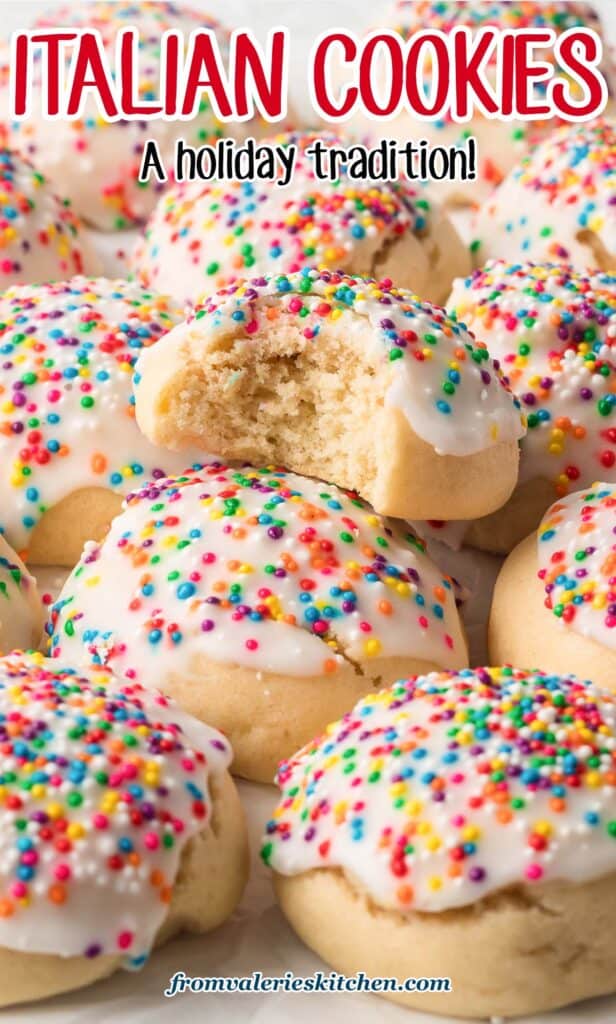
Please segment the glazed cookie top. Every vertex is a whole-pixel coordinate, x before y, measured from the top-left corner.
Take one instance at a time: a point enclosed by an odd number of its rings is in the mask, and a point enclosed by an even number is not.
[[[153,177],[143,184],[137,181],[144,142],[152,137],[159,142],[164,163],[169,162],[177,136],[182,136],[189,145],[210,142],[223,134],[223,127],[216,117],[207,96],[203,94],[198,115],[178,127],[178,122],[148,119],[110,122],[103,119],[94,100],[87,98],[83,117],[74,122],[44,121],[37,113],[36,100],[33,116],[23,121],[13,121],[10,126],[11,144],[53,177],[55,183],[65,182],[65,189],[84,218],[105,229],[130,227],[142,221],[165,186]],[[35,27],[94,29],[100,33],[113,73],[117,33],[123,28],[134,27],[139,31],[137,101],[146,102],[156,98],[160,91],[160,42],[162,33],[171,30],[183,31],[186,41],[192,31],[203,28],[214,31],[224,59],[228,50],[228,32],[205,13],[184,5],[160,0],[119,0],[115,2],[97,1],[89,3],[64,4],[35,20]],[[34,53],[34,83],[39,84],[40,54]],[[86,206],[93,180],[96,184],[95,199],[90,208]],[[80,175],[89,178],[91,182],[79,181]]]
[[[547,608],[567,627],[611,649],[616,649],[616,489],[614,483],[594,483],[591,490],[574,493],[553,505],[546,514],[538,530],[539,577],[545,589]]]
[[[161,198],[133,255],[133,267],[143,282],[184,300],[192,300],[226,286],[239,278],[264,272],[296,273],[306,264],[346,268],[352,259],[355,269],[369,271],[386,247],[408,231],[423,239],[431,230],[431,204],[407,183],[354,182],[344,173],[333,183],[316,180],[309,146],[317,139],[334,144],[340,142],[334,136],[290,133],[268,140],[272,144],[296,148],[297,155],[292,182],[282,189],[276,182],[188,182],[172,186]]]
[[[513,391],[519,398],[527,416],[528,433],[521,443],[520,482],[541,478],[553,481],[555,496],[565,495],[572,487],[591,483],[599,475],[616,480],[616,430],[611,425],[616,399],[616,275],[599,273],[585,275],[566,267],[548,264],[512,263],[501,260],[491,262],[467,278],[456,280],[448,305],[450,312],[486,343],[492,356],[498,359]]]
[[[592,4],[558,0],[554,2],[537,2],[533,0],[523,0],[513,3],[504,3],[500,0],[439,0],[432,2],[425,0],[398,0],[392,6],[389,21],[392,26],[407,39],[413,32],[426,28],[447,32],[457,26],[481,27],[487,25],[510,29],[551,28],[557,33],[576,27],[597,27],[600,23]]]
[[[27,546],[29,536],[45,510],[73,491],[90,486],[108,488],[123,495],[140,481],[183,468],[188,458],[157,449],[139,431],[134,420],[132,385],[133,368],[140,350],[156,341],[182,316],[167,299],[150,293],[134,283],[77,277],[67,282],[10,288],[0,298],[0,530],[19,551]]]
[[[16,649],[27,649],[40,646],[45,618],[43,607],[35,579],[28,571],[23,563],[0,535],[0,654]]]
[[[516,441],[525,431],[519,403],[507,388],[497,363],[492,361],[484,344],[447,316],[442,308],[420,300],[409,291],[395,288],[389,278],[380,282],[339,272],[306,268],[297,274],[260,276],[235,284],[207,298],[191,317],[170,334],[166,343],[171,349],[193,333],[214,337],[228,333],[253,339],[257,331],[288,324],[291,329],[300,328],[305,338],[317,345],[330,325],[343,325],[350,339],[354,339],[389,370],[386,403],[401,409],[415,433],[443,454],[467,456],[497,444]],[[139,403],[139,382],[147,361],[141,361],[135,378]]]
[[[479,212],[476,227],[476,239],[472,247],[479,257],[496,256],[511,259],[521,258],[571,263],[581,269],[613,263],[616,234],[616,126],[607,119],[561,126],[530,153],[507,177]]]
[[[97,261],[86,242],[85,249],[79,221],[70,208],[68,201],[59,199],[50,188],[43,175],[15,153],[7,149],[0,149],[0,292],[17,283],[33,283],[50,280],[64,279],[73,275],[97,270]]]
[[[380,906],[399,911],[438,912],[471,904],[506,886],[565,879],[577,882],[616,870],[616,696],[572,678],[506,668],[481,668],[453,673],[435,673],[404,681],[359,702],[354,709],[279,769],[280,802],[268,827],[261,856],[279,873],[291,875],[319,868],[341,869]]]
[[[326,484],[275,469],[230,468],[214,460],[179,477],[153,483],[127,497],[125,512],[114,520],[103,544],[89,544],[52,610],[50,649],[54,657],[91,658],[144,685],[160,685],[170,672],[180,675],[199,657],[275,673],[302,676],[333,674],[343,666],[380,657],[408,655],[448,667],[466,662],[466,652],[450,578],[444,578],[413,534],[383,520],[355,495]]]
[[[120,685],[107,670],[94,667],[78,671],[37,655],[17,653],[0,660],[0,944],[21,952],[76,956],[121,955],[125,966],[138,966],[146,959],[157,932],[166,915],[183,848],[191,838],[208,827],[211,806],[207,777],[228,768],[231,758],[229,745],[218,732],[194,720],[165,698],[135,685]]]

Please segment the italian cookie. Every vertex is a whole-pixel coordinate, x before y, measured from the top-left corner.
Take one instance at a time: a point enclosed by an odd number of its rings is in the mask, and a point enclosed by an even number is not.
[[[132,262],[136,275],[144,283],[189,304],[242,278],[265,273],[290,274],[308,264],[383,277],[391,275],[399,286],[409,288],[427,300],[443,303],[454,277],[465,274],[470,267],[470,255],[447,216],[408,183],[354,182],[344,169],[334,183],[316,180],[313,157],[308,152],[314,140],[328,141],[328,137],[305,133],[283,135],[269,141],[295,150],[297,155],[292,182],[282,189],[277,182],[186,182],[172,186],[160,199],[135,250]]]
[[[467,665],[467,652],[452,584],[426,555],[422,543],[402,525],[386,523],[352,493],[275,469],[231,468],[212,460],[182,476],[148,484],[127,498],[125,510],[113,523],[102,545],[89,544],[53,607],[48,626],[51,653],[54,658],[101,662],[119,676],[170,693],[184,709],[222,730],[234,747],[234,773],[270,783],[277,764],[364,694],[393,681],[405,672]]]
[[[68,202],[57,197],[42,174],[19,156],[7,149],[0,148],[0,292],[15,284],[63,280],[76,274],[97,273],[100,268],[99,260],[85,237],[78,218],[74,215]]]
[[[205,932],[219,926],[234,910],[247,878],[247,838],[239,796],[227,771],[231,756],[229,745],[218,732],[191,718],[161,695],[134,684],[120,683],[102,666],[76,670],[38,655],[16,653],[0,660],[2,815],[0,823],[0,963],[2,967],[1,1005],[36,1000],[86,985],[123,967],[133,970],[143,965],[153,948],[180,931]]]
[[[280,802],[268,826],[261,855],[275,873],[275,887],[283,911],[301,939],[339,972],[398,980],[398,990],[380,989],[385,998],[427,1011],[480,1019],[533,1014],[614,990],[613,950],[616,939],[616,711],[614,695],[574,678],[502,667],[437,673],[395,683],[390,689],[369,696],[279,769]],[[407,978],[449,980],[449,988],[404,990]]]
[[[616,483],[600,482],[587,489],[570,495],[555,503],[546,514],[537,531],[516,547],[504,564],[496,583],[489,624],[490,659],[497,657],[504,662],[532,664],[547,671],[571,671],[616,692]]]
[[[448,303],[448,311],[486,344],[492,357],[498,360],[526,415],[528,432],[521,440],[519,484],[504,508],[470,525],[465,540],[483,549],[506,553],[533,530],[554,500],[599,478],[616,482],[616,430],[612,425],[616,403],[616,275],[605,273],[584,274],[561,265],[514,263],[498,260],[456,282]]]
[[[86,540],[99,538],[121,506],[122,497],[138,483],[184,468],[186,458],[156,449],[141,433],[135,422],[132,389],[133,370],[139,350],[156,342],[182,316],[169,300],[130,282],[76,277],[64,283],[13,287],[0,296],[0,533],[33,564],[74,566]]]
[[[141,184],[138,179],[144,144],[150,140],[155,140],[163,164],[168,171],[172,168],[176,143],[181,136],[188,146],[214,142],[225,133],[224,125],[217,119],[207,96],[203,94],[198,114],[192,119],[181,121],[153,119],[108,121],[102,118],[93,95],[87,97],[82,118],[74,121],[45,119],[41,115],[40,53],[36,52],[34,65],[32,113],[27,119],[8,123],[9,144],[29,159],[49,179],[62,195],[68,196],[76,212],[95,227],[110,230],[133,227],[146,219],[166,185],[153,177]],[[180,31],[188,41],[190,33],[199,28],[214,32],[224,60],[228,52],[228,32],[205,13],[180,4],[150,0],[108,2],[96,0],[90,3],[66,4],[35,20],[35,27],[57,29],[69,26],[81,30],[98,30],[113,69],[117,36],[122,28],[133,27],[139,31],[139,74],[137,102],[147,101],[159,95],[161,73],[160,52],[161,35],[168,31]],[[250,123],[233,127],[246,130]]]
[[[19,557],[0,534],[0,655],[18,649],[39,648],[44,635],[45,614],[35,579],[28,571]]]
[[[460,207],[474,206],[484,200],[528,151],[560,122],[555,117],[545,120],[489,119],[476,109],[470,120],[456,124],[450,116],[421,120],[404,110],[392,119],[369,119],[363,114],[352,114],[339,129],[374,144],[382,135],[397,139],[402,146],[409,141],[426,140],[431,147],[465,147],[469,136],[476,138],[476,162],[474,178],[463,181],[458,174],[455,179],[428,180],[429,190],[447,206]],[[406,41],[417,32],[428,30],[449,34],[456,28],[463,27],[476,31],[487,26],[510,30],[551,29],[558,35],[568,30],[580,27],[591,28],[602,38],[600,21],[592,4],[566,1],[501,3],[496,0],[438,0],[432,3],[421,0],[400,0],[391,5],[374,29],[392,29]],[[601,69],[612,94],[616,84],[614,67],[609,47],[604,45]],[[494,89],[498,89],[497,64],[494,58],[486,67],[486,77]],[[538,53],[543,62],[554,63],[554,51],[543,47]],[[425,67],[424,91],[429,94],[433,83],[430,66]],[[377,79],[385,90],[385,64],[375,64]],[[535,83],[531,94],[536,98],[544,98],[545,83]],[[334,72],[341,83],[348,84],[348,68],[337,70],[334,64]]]
[[[410,519],[462,519],[496,510],[510,497],[518,472],[518,439],[524,430],[519,404],[507,389],[486,349],[438,308],[391,284],[333,272],[307,269],[295,274],[257,277],[217,293],[164,339],[157,352],[139,361],[136,377],[137,422],[152,442],[176,449],[196,444],[227,459],[280,464],[305,475],[321,477],[359,492],[379,513]]]
[[[490,259],[527,260],[567,263],[582,271],[598,269],[609,271],[616,270],[616,123],[606,119],[560,127],[525,157],[510,173],[479,210],[473,229],[475,238],[471,246],[477,265]]]

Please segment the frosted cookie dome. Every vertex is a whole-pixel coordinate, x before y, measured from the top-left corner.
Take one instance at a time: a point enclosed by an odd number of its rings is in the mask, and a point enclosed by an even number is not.
[[[18,283],[35,283],[65,279],[76,274],[97,272],[99,262],[84,234],[78,218],[74,215],[68,202],[57,197],[42,174],[17,154],[7,149],[0,149],[0,291]]]
[[[274,182],[188,182],[174,185],[162,195],[133,254],[132,265],[142,283],[174,296],[180,302],[192,302],[241,278],[266,273],[291,273],[310,265],[393,278],[399,286],[409,288],[427,300],[443,302],[453,278],[470,270],[468,253],[447,216],[410,183],[354,181],[344,171],[334,183],[317,180],[309,147],[318,138],[333,145],[341,142],[332,135],[285,134],[269,141],[298,150],[292,182],[283,188]]]
[[[508,506],[472,528],[472,538],[482,546],[502,540],[506,551],[533,529],[552,501],[597,479],[616,480],[616,432],[612,424],[616,402],[616,275],[598,272],[585,274],[557,264],[518,263],[495,259],[465,279],[456,282],[448,303],[449,310],[486,344],[492,356],[497,360],[526,414],[528,432],[521,441],[520,482]]]
[[[94,99],[88,98],[81,119],[72,122],[44,120],[37,111],[37,99],[35,95],[32,114],[27,120],[11,123],[9,127],[10,146],[17,149],[48,177],[60,193],[69,196],[76,212],[93,225],[107,230],[131,227],[142,222],[148,215],[165,186],[154,179],[140,185],[137,180],[144,142],[156,139],[164,164],[171,165],[177,138],[182,137],[189,146],[214,141],[225,132],[205,97],[196,118],[181,122],[158,120],[103,121]],[[203,27],[214,31],[224,56],[228,43],[228,32],[206,14],[180,4],[150,0],[108,2],[97,0],[92,3],[66,4],[34,22],[37,28],[58,28],[69,26],[79,29],[95,29],[100,33],[113,66],[117,33],[124,27],[136,27],[140,33],[138,98],[143,101],[158,95],[160,74],[160,41],[162,32],[179,29],[188,38],[190,31]]]
[[[246,878],[246,835],[239,799],[227,771],[231,755],[229,745],[219,733],[187,715],[160,694],[118,681],[104,668],[92,666],[78,670],[35,654],[15,653],[0,660],[0,769],[3,809],[0,825],[0,958],[5,979],[0,996],[2,1006],[42,998],[104,978],[120,967],[133,970],[142,966],[155,946],[182,930],[204,932],[220,924],[236,905]]]
[[[609,690],[616,691],[616,488],[614,482],[602,481],[562,498],[551,506],[535,531],[516,547],[504,564],[496,583],[489,624],[490,657],[535,664],[548,671],[562,671],[565,667]]]
[[[171,469],[185,466],[186,456],[173,456],[152,446],[135,425],[132,389],[133,368],[140,350],[156,342],[182,316],[169,300],[128,282],[76,277],[64,283],[15,287],[0,295],[0,359],[2,398],[0,405],[0,526],[10,543],[35,563],[75,564],[85,540],[100,536],[121,504],[122,496],[140,481],[163,476]]]
[[[488,119],[478,112],[469,120],[459,124],[448,118],[423,121],[403,112],[388,122],[375,122],[358,115],[344,122],[344,129],[361,136],[388,136],[401,141],[427,139],[431,146],[460,146],[471,135],[477,139],[477,178],[473,181],[431,181],[427,183],[434,195],[453,205],[474,205],[483,200],[534,144],[557,125],[556,119],[527,121]],[[433,2],[398,0],[373,27],[392,29],[405,39],[422,30],[430,29],[448,34],[456,27],[465,26],[475,31],[487,25],[503,29],[552,29],[558,36],[569,29],[579,27],[591,28],[601,36],[600,20],[591,4],[574,2],[493,2],[489,0],[441,0]],[[615,73],[608,46],[604,45],[602,71],[613,91]],[[539,51],[541,61],[551,61],[551,51],[544,48]],[[496,68],[488,67],[488,77],[496,83]],[[535,83],[535,93],[542,89],[542,83]],[[501,256],[504,252],[495,252],[490,255]]]
[[[62,660],[102,662],[118,675],[175,695],[185,708],[229,735],[235,752],[237,772],[270,781],[276,763],[360,695],[396,677],[404,665],[458,666],[467,663],[466,644],[458,616],[453,583],[439,571],[411,531],[379,517],[353,493],[281,470],[248,466],[235,469],[213,460],[178,477],[153,482],[132,494],[101,545],[88,545],[53,608],[48,628],[52,655]]]
[[[614,989],[610,952],[614,941],[612,905],[616,883],[616,708],[614,695],[570,675],[498,667],[430,674],[402,681],[362,701],[279,768],[280,801],[267,827],[261,856],[275,871],[274,884],[283,912],[304,942],[341,973],[396,978],[398,986],[378,989],[385,997],[415,1008],[475,1018],[513,1017],[559,1006]],[[404,984],[408,977],[448,979],[449,985],[414,989]]]
[[[600,119],[595,121],[561,127],[540,144],[513,169],[479,211],[474,228],[475,238],[472,248],[478,263],[493,258],[512,260],[527,259],[571,264],[578,270],[597,269],[616,270],[616,125],[612,120]]]

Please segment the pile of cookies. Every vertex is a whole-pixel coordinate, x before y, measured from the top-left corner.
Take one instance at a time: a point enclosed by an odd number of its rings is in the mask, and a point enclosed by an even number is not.
[[[262,847],[282,909],[301,938],[339,971],[389,977],[449,976],[452,992],[387,991],[398,1002],[459,1016],[526,1014],[613,990],[616,872],[616,466],[616,125],[608,119],[517,135],[522,161],[477,181],[472,246],[462,243],[449,211],[453,199],[399,183],[316,182],[306,150],[314,134],[295,131],[276,141],[300,151],[293,184],[187,182],[157,195],[138,188],[136,154],[143,129],[87,117],[65,134],[35,120],[5,127],[9,145],[0,159],[0,533],[0,963],[6,967],[0,1005],[49,996],[143,964],[154,947],[182,929],[203,932],[222,924],[240,901],[248,873],[247,834],[234,776],[281,787]],[[490,667],[471,667],[464,621],[466,594],[422,537],[435,535],[449,543],[505,555],[488,623]],[[139,23],[155,78],[157,32],[194,25],[194,15],[171,3],[95,3],[58,14],[51,24],[96,24],[110,47],[123,24]],[[81,218],[99,227],[142,226],[126,280],[100,278],[96,242],[53,188],[65,188]],[[473,25],[502,18],[501,4],[398,4],[391,17],[443,28],[466,13]],[[563,31],[589,16],[581,3],[516,4],[517,15]],[[71,570],[58,596],[41,598],[35,576],[45,564]],[[195,131],[200,138],[223,131],[205,102]],[[174,126],[162,122],[163,146],[171,147]]]

